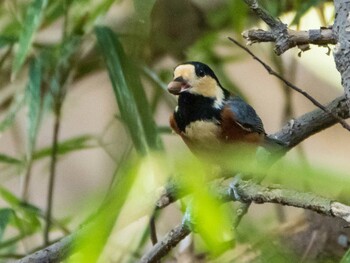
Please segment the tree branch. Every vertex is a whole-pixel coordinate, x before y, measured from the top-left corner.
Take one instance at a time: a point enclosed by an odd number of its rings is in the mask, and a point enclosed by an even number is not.
[[[220,187],[215,190],[218,192],[214,193],[222,202],[234,201],[238,201],[249,204],[252,202],[259,204],[268,203],[273,203],[306,209],[325,215],[340,218],[350,224],[350,206],[310,193],[299,192],[294,190],[279,188],[273,188],[260,185],[250,181],[241,181],[234,185],[236,191],[233,191],[229,188],[225,187]],[[190,233],[190,231],[185,225],[181,224],[169,232],[162,241],[158,242],[149,252],[142,257],[141,262],[144,263],[150,263],[158,261],[169,252],[171,248],[175,247],[180,241]],[[237,200],[237,194],[240,198]]]
[[[174,247],[189,234],[190,234],[190,230],[189,229],[186,225],[182,223],[176,227],[166,234],[162,241],[158,242],[150,251],[141,258],[141,263],[145,263],[156,262],[166,255],[167,255],[170,250]]]
[[[275,71],[269,66],[264,62],[256,56],[247,48],[242,45],[234,39],[230,37],[228,37],[228,39],[248,53],[264,67],[268,72],[270,74],[274,76],[280,80],[286,85],[301,94],[305,97],[316,106],[318,107],[330,115],[340,123],[343,127],[349,131],[350,131],[350,127],[342,118],[335,114],[334,114],[309,94],[303,90],[293,84],[287,80],[282,76]]]
[[[333,29],[333,33],[337,36],[338,42],[334,48],[333,52],[335,64],[337,69],[341,75],[342,83],[347,100],[346,103],[350,112],[350,53],[350,30],[349,32],[350,24],[349,18],[350,8],[350,1],[338,0],[334,1],[335,10],[336,14]]]
[[[321,28],[319,29],[315,29],[302,31],[298,31],[287,29],[288,35],[286,36],[288,39],[288,49],[298,46],[301,50],[305,51],[309,49],[309,45],[312,44],[317,45],[321,45],[336,44],[337,40],[333,33],[332,28]],[[255,43],[266,42],[277,42],[278,35],[272,31],[267,31],[260,29],[251,29],[243,32],[242,35],[247,41],[247,44],[250,45]]]
[[[340,117],[346,119],[350,117],[350,113],[347,105],[345,96],[340,96],[332,101],[332,102],[325,106],[328,112],[326,112],[320,109],[316,109],[301,116],[295,119],[290,120],[282,129],[275,133],[268,136],[270,137],[278,139],[287,144],[289,149],[293,148],[295,146],[307,138],[323,130],[332,126],[338,122],[333,116],[328,113],[331,112],[335,115]]]
[[[250,30],[243,32],[242,36],[248,40],[248,44],[259,42],[275,42],[275,46],[274,50],[277,55],[281,55],[282,54],[289,49],[298,46],[301,50],[305,51],[309,49],[309,44],[324,45],[337,43],[337,39],[330,28],[321,28],[317,30],[300,31],[296,31],[288,29],[286,24],[275,18],[271,15],[264,9],[260,7],[257,0],[244,0],[245,2],[252,11],[270,27],[271,31],[257,30]]]
[[[76,234],[72,234],[67,236],[56,242],[51,245],[44,248],[17,261],[17,263],[33,263],[60,262],[66,258],[69,254],[69,252],[72,247],[72,245],[77,235],[77,232]]]

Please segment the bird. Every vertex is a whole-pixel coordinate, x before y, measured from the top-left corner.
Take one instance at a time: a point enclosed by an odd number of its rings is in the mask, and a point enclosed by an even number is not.
[[[189,61],[176,66],[173,73],[173,79],[168,85],[167,90],[172,94],[178,96],[178,102],[176,107],[170,118],[170,125],[173,131],[181,137],[193,153],[204,156],[216,157],[228,149],[231,150],[237,149],[236,145],[251,145],[254,147],[263,146],[282,145],[279,141],[267,136],[261,119],[256,112],[254,108],[237,95],[231,93],[223,87],[212,69],[207,65],[201,62],[193,61]]]

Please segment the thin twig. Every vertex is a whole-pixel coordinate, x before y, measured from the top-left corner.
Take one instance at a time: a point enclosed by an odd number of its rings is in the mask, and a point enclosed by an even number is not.
[[[154,211],[152,216],[151,217],[149,225],[150,225],[150,236],[152,244],[153,245],[154,245],[158,242],[157,235],[155,220],[155,211]]]
[[[51,156],[50,169],[49,183],[48,194],[46,218],[46,223],[44,231],[44,244],[49,244],[49,235],[52,219],[53,192],[55,180],[57,156],[58,146],[58,139],[60,126],[61,106],[59,102],[58,103],[57,107],[56,105],[55,116],[55,120],[53,133],[52,146]]]
[[[303,90],[299,88],[287,80],[276,72],[269,66],[264,62],[252,53],[249,49],[242,45],[231,37],[228,37],[228,39],[251,55],[253,59],[257,60],[268,72],[270,74],[276,77],[286,84],[289,87],[301,94],[314,104],[314,105],[318,107],[324,111],[329,114],[339,122],[343,127],[349,131],[350,131],[350,126],[341,118],[330,111],[313,97]]]
[[[156,262],[169,253],[170,250],[174,247],[189,234],[190,234],[190,231],[188,227],[184,224],[180,224],[169,232],[167,234],[162,241],[157,243],[149,252],[142,257],[140,262],[143,263],[154,263]]]

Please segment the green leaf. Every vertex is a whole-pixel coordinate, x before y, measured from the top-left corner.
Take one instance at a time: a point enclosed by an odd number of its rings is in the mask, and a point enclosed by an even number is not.
[[[0,187],[0,195],[10,206],[15,207],[20,205],[21,204],[21,200],[18,198],[16,196],[6,189],[2,187]]]
[[[20,160],[5,154],[0,153],[0,163],[14,164],[17,165],[21,164],[23,162]]]
[[[25,98],[25,96],[21,93],[16,95],[10,107],[7,112],[5,117],[0,123],[0,133],[4,132],[4,131],[12,125],[14,121],[17,114],[24,104]]]
[[[0,48],[2,48],[8,45],[13,45],[18,39],[16,37],[10,36],[0,35]]]
[[[58,145],[57,155],[62,155],[70,153],[75,151],[87,149],[94,147],[93,145],[89,144],[90,142],[95,140],[96,139],[92,136],[88,135],[84,135],[82,136],[74,137],[61,142]],[[37,151],[33,154],[33,160],[36,160],[51,156],[52,147],[46,147]]]
[[[195,229],[206,243],[207,247],[212,254],[217,255],[221,253],[234,245],[234,233],[232,230],[232,214],[230,214],[228,209],[223,209],[222,204],[211,192],[208,186],[208,172],[213,168],[207,163],[203,163],[191,156],[183,157],[176,161],[175,171],[182,176],[178,177],[181,187],[192,194],[187,205],[186,213],[184,218],[186,223],[194,224]]]
[[[27,158],[31,159],[35,146],[38,131],[41,117],[41,93],[42,71],[42,62],[40,58],[35,58],[37,59],[32,60],[30,64],[29,73],[29,82],[27,87],[27,91],[26,95],[28,103],[29,108],[28,117],[28,139]]]
[[[347,250],[347,251],[342,258],[340,262],[341,263],[350,263],[350,250]]]
[[[16,74],[23,64],[30,48],[35,33],[39,27],[42,18],[42,14],[45,7],[47,3],[47,0],[33,0],[29,7],[28,7],[26,16],[25,20],[19,39],[19,44],[17,53],[15,55],[14,61],[12,69],[13,74]]]
[[[162,148],[156,125],[155,124],[152,115],[151,110],[144,91],[139,77],[140,73],[133,63],[130,58],[127,57],[116,35],[107,27],[96,27],[96,34],[100,48],[106,62],[110,78],[122,118],[129,131],[130,135],[135,147],[139,153],[143,154],[147,153],[150,149],[156,150]]]
[[[138,32],[144,35],[148,35],[150,27],[150,20],[151,12],[155,2],[155,0],[146,0],[148,1],[140,0],[133,0],[134,6],[136,12],[135,16],[137,19],[137,24],[139,28]]]
[[[3,236],[4,233],[7,226],[10,221],[12,216],[13,216],[13,210],[9,208],[4,208],[0,209],[0,241],[2,240]]]
[[[120,167],[116,176],[117,180],[111,189],[110,193],[103,206],[99,211],[93,221],[87,227],[86,231],[79,235],[76,240],[74,248],[79,252],[79,257],[77,260],[74,256],[69,259],[69,262],[80,262],[93,263],[97,262],[112,230],[114,225],[118,218],[122,210],[124,204],[132,187],[136,177],[140,171],[141,163],[137,161],[132,162],[130,161],[126,161]]]

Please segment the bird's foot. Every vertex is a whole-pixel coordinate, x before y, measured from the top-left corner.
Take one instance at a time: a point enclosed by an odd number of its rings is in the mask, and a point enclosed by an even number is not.
[[[240,201],[241,199],[241,198],[238,192],[237,187],[239,185],[242,180],[241,175],[239,174],[237,174],[232,181],[229,186],[230,186],[228,192],[229,190],[229,195],[232,196],[233,196],[236,201]]]

